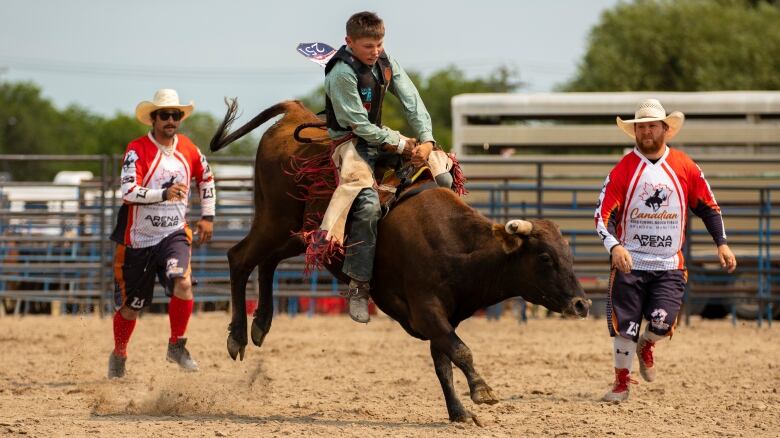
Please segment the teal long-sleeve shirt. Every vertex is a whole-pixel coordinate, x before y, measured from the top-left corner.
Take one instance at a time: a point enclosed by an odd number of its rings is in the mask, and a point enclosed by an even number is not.
[[[357,86],[357,76],[352,68],[344,62],[338,62],[325,77],[325,91],[331,100],[338,124],[347,127],[352,127],[352,133],[362,138],[370,145],[380,145],[385,143],[396,145],[400,142],[400,133],[386,127],[376,126],[369,121],[367,110],[363,107]],[[431,118],[414,84],[403,69],[393,58],[388,56],[393,72],[393,76],[389,88],[389,92],[395,95],[400,101],[406,118],[415,132],[413,134],[420,142],[433,141]],[[330,138],[336,138],[346,135],[347,132],[329,129]],[[376,63],[372,69],[374,76],[379,77],[379,68]]]

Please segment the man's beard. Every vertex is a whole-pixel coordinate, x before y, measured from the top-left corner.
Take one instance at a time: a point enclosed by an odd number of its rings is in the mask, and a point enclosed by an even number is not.
[[[658,138],[653,138],[650,136],[646,136],[641,139],[637,137],[636,140],[636,144],[639,150],[645,155],[654,155],[660,152],[665,142],[665,135],[661,134]],[[653,143],[649,144],[644,141],[648,139],[651,139]]]
[[[159,132],[161,137],[164,138],[169,139],[173,138],[176,133],[176,127],[174,126],[164,126],[163,128],[158,131]],[[173,128],[173,129],[169,135],[168,131],[168,128]]]

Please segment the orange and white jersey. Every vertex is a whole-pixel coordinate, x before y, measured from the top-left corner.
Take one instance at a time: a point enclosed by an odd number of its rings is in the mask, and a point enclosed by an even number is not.
[[[176,135],[172,146],[166,147],[156,142],[150,133],[131,142],[128,146],[123,159],[121,174],[121,190],[124,203],[120,209],[116,227],[111,237],[116,242],[134,248],[141,248],[153,246],[175,231],[186,228],[186,212],[191,180],[195,178],[201,202],[201,216],[214,216],[215,212],[216,197],[213,175],[205,157],[188,137],[180,134]],[[188,188],[188,194],[182,201],[162,201],[164,190],[176,183],[185,184]]]
[[[703,219],[708,230],[717,244],[725,243],[726,238],[719,207],[700,168],[683,152],[667,147],[663,156],[653,164],[636,149],[624,156],[607,177],[600,195],[595,213],[596,230],[608,251],[617,244],[623,245],[632,256],[634,270],[667,270],[684,268],[684,261],[681,249],[685,238],[685,230],[689,207]]]

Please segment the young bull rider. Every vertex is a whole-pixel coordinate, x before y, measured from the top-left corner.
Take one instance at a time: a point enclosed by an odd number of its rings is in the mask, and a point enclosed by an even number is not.
[[[430,116],[415,86],[398,63],[386,54],[383,47],[384,22],[373,12],[359,12],[348,19],[346,26],[346,42],[326,65],[325,80],[327,126],[331,139],[350,138],[336,147],[333,156],[334,163],[339,167],[339,184],[324,216],[321,228],[327,232],[327,239],[342,243],[347,217],[351,215],[352,224],[349,237],[344,245],[346,249],[343,272],[351,278],[346,296],[349,301],[349,314],[353,320],[364,323],[369,321],[368,305],[369,285],[372,275],[378,221],[380,217],[380,205],[373,174],[377,159],[390,154],[410,158],[417,168],[428,164],[439,186],[450,187],[453,181],[448,169],[453,163],[443,151],[435,149]],[[381,125],[382,102],[388,90],[400,99],[407,119],[420,142]]]
[[[187,340],[184,336],[193,306],[193,296],[190,264],[192,233],[185,220],[191,180],[195,179],[200,200],[202,216],[195,227],[202,243],[209,241],[212,235],[215,210],[215,186],[210,168],[205,157],[186,135],[176,134],[181,122],[191,114],[194,108],[192,102],[188,105],[180,104],[176,90],[162,89],[155,93],[153,100],[141,102],[136,109],[136,118],[144,124],[152,127],[149,133],[129,143],[124,156],[121,173],[121,187],[123,203],[119,211],[116,227],[111,237],[117,244],[114,263],[116,312],[113,325],[115,346],[109,357],[108,378],[124,377],[128,344],[140,311],[152,302],[155,276],[159,279],[170,299],[169,314],[171,333],[167,350],[167,360],[188,371],[198,371],[198,366],[185,346]]]
[[[684,153],[669,147],[666,143],[678,133],[684,121],[683,113],[675,112],[668,115],[659,100],[647,99],[639,104],[633,120],[616,119],[618,126],[637,143],[635,149],[624,156],[608,175],[598,201],[595,217],[597,231],[610,255],[612,268],[607,306],[608,328],[614,344],[615,380],[612,389],[605,394],[603,401],[623,401],[629,398],[629,384],[636,383],[630,376],[634,354],[638,356],[641,376],[648,382],[654,381],[656,374],[653,352],[656,342],[672,335],[683,296],[687,275],[681,250],[684,238],[689,208],[702,219],[717,246],[717,253],[721,266],[730,273],[736,269],[737,263],[734,255],[728,246],[720,209],[700,168]],[[644,332],[639,335],[643,317],[649,322]]]

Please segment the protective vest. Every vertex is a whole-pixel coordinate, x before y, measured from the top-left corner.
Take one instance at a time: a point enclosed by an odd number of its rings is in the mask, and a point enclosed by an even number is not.
[[[385,52],[380,53],[377,63],[381,73],[378,81],[372,71],[372,67],[362,63],[346,50],[346,46],[342,46],[326,65],[325,74],[329,73],[338,61],[344,62],[354,70],[357,77],[357,86],[361,101],[368,114],[369,122],[381,127],[381,120],[382,102],[392,79],[393,73],[390,62]],[[331,100],[326,93],[326,107],[327,127],[334,130],[343,131],[350,131],[352,127],[343,127],[338,124]]]

